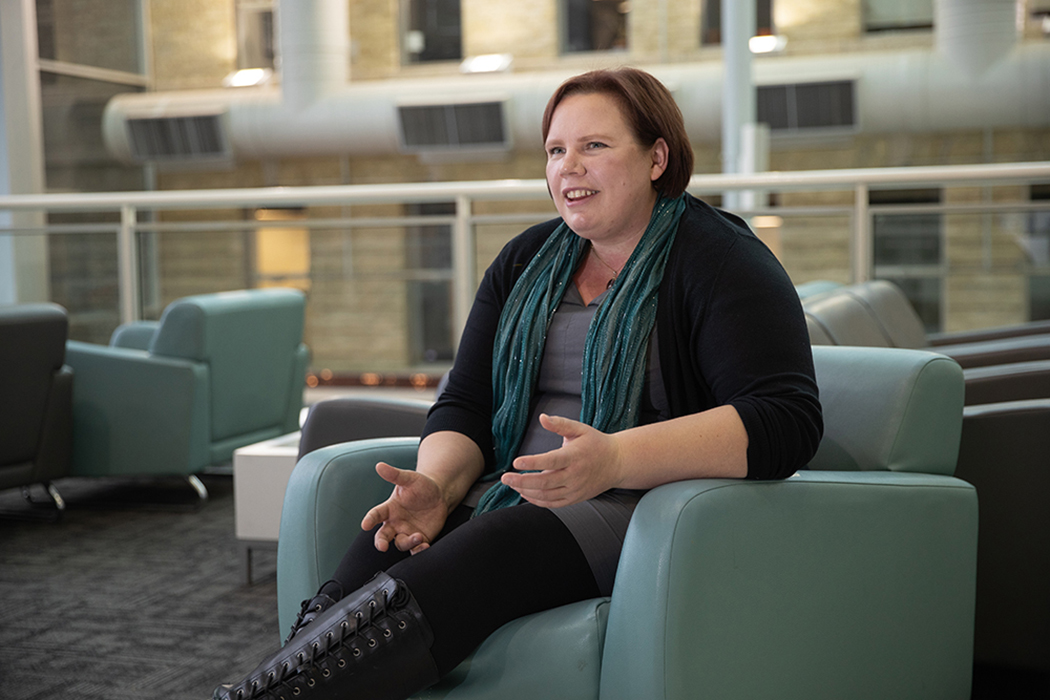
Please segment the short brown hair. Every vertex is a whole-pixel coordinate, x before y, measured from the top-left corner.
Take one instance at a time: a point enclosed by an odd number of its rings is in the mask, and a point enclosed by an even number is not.
[[[639,142],[649,148],[661,137],[665,140],[669,149],[667,170],[652,184],[664,196],[675,197],[684,192],[692,175],[694,156],[685,128],[682,114],[669,90],[658,79],[643,71],[628,67],[622,67],[617,69],[592,71],[567,79],[554,93],[548,102],[543,116],[542,127],[543,142],[547,139],[554,111],[563,99],[572,94],[608,94],[615,98],[620,104],[627,122]]]

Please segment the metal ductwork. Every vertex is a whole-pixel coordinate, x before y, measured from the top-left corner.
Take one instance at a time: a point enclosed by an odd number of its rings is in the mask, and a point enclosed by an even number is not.
[[[408,153],[465,155],[540,148],[540,119],[548,97],[571,72],[561,71],[520,74],[462,75],[436,78],[349,82],[349,24],[345,0],[295,1],[294,16],[281,16],[281,2],[278,21],[282,87],[124,94],[109,102],[103,119],[104,139],[111,153],[124,160],[196,161],[330,155],[364,156]],[[1020,43],[1013,0],[936,0],[935,49],[771,58],[753,63],[757,86],[853,82],[854,130],[875,133],[922,132],[987,128],[1036,128],[1050,126],[1050,43]],[[686,119],[687,131],[696,143],[720,140],[722,66],[718,61],[653,67],[651,71],[673,90]]]

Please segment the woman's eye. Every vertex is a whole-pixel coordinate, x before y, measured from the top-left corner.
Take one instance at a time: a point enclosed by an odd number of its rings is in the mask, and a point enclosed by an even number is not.
[[[590,149],[594,149],[605,148],[606,144],[599,142],[591,142],[586,146]]]
[[[554,155],[558,155],[564,152],[564,148],[560,147],[552,147],[548,150],[548,154],[552,156]]]

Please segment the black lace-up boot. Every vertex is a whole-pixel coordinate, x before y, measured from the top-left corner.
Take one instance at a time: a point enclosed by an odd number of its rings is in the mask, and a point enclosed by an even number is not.
[[[430,652],[434,636],[417,603],[404,583],[381,572],[362,588],[320,611],[309,621],[296,623],[284,647],[270,657],[239,683],[217,687],[213,695],[214,700],[400,700],[438,681],[437,670]],[[303,619],[311,613],[314,598],[303,609]]]

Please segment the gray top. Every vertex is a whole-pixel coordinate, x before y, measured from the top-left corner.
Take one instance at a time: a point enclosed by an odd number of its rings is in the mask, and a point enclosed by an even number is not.
[[[570,285],[551,322],[546,341],[528,426],[519,454],[536,454],[553,450],[561,446],[561,438],[538,425],[540,412],[579,420],[582,406],[582,362],[587,333],[594,314],[609,292],[604,293],[585,306],[575,285]],[[594,577],[603,595],[611,593],[620,552],[633,509],[646,491],[614,489],[582,503],[552,510],[570,530],[587,558]],[[661,377],[655,330],[651,337],[646,382],[642,395],[641,423],[649,423],[668,418],[669,411]],[[484,482],[475,486],[464,502],[474,506],[492,482]]]

